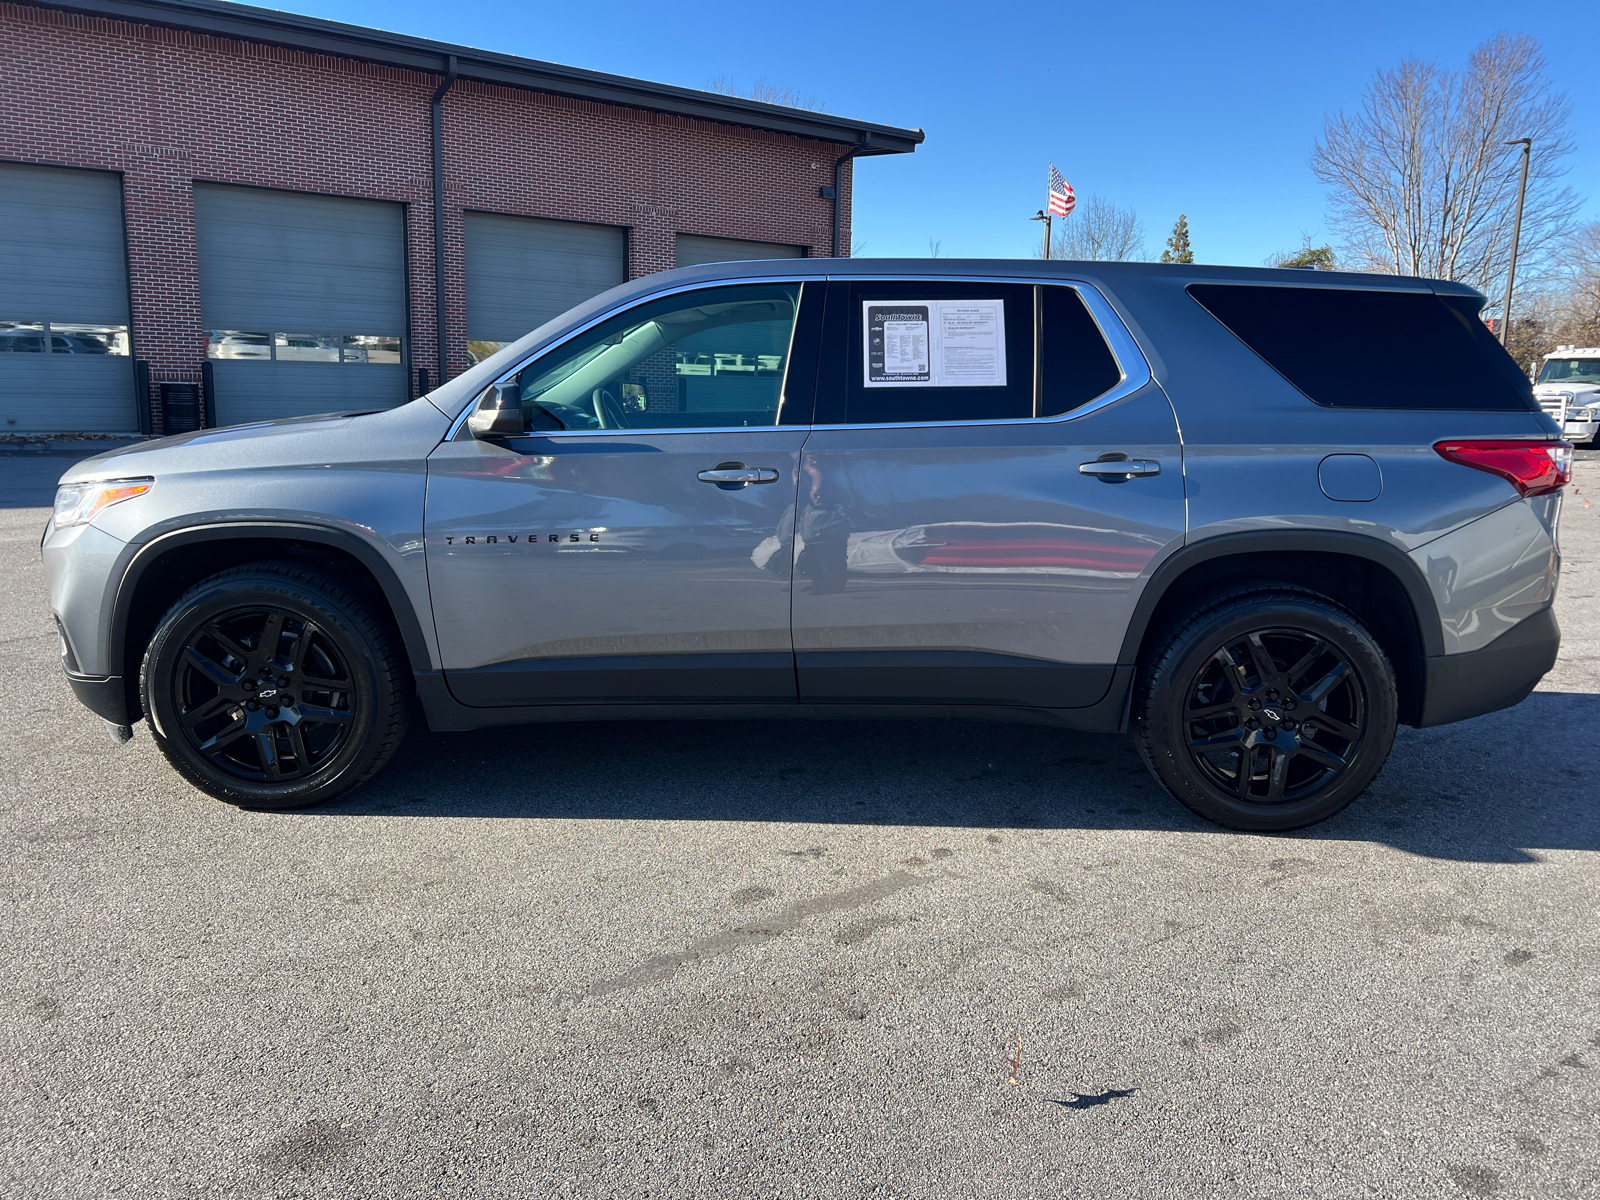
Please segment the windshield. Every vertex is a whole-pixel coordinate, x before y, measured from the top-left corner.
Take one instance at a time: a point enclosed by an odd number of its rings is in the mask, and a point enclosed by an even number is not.
[[[1552,382],[1571,382],[1594,383],[1600,382],[1600,359],[1588,358],[1584,359],[1551,359],[1545,361],[1538,380],[1541,383]]]

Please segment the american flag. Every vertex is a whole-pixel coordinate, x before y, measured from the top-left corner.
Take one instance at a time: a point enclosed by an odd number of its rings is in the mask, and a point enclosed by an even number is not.
[[[1075,206],[1075,195],[1071,186],[1064,178],[1054,164],[1050,162],[1048,180],[1048,212],[1054,216],[1067,216]]]

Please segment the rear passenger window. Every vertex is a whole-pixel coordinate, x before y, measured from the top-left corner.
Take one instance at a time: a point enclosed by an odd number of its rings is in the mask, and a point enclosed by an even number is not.
[[[1402,409],[1513,410],[1535,408],[1530,383],[1476,315],[1482,302],[1465,297],[1441,297],[1433,293],[1230,284],[1193,284],[1187,292],[1258,355],[1316,403],[1331,407]]]
[[[1077,291],[1066,286],[1045,286],[1040,289],[1043,309],[1039,416],[1054,416],[1070,412],[1112,389],[1121,381],[1122,373],[1099,328]]]
[[[843,333],[845,423],[872,424],[1016,419],[1033,417],[1034,353],[1034,288],[1024,285],[924,281],[904,283],[857,283],[849,286],[845,318],[836,321],[830,310],[829,326]]]

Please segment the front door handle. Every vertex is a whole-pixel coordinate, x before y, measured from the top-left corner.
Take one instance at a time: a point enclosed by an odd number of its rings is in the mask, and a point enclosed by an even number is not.
[[[1079,464],[1079,474],[1104,478],[1121,478],[1154,476],[1160,474],[1160,462],[1151,460],[1134,460],[1124,458],[1120,459],[1106,459]]]
[[[765,484],[777,481],[780,473],[777,469],[747,467],[742,463],[723,463],[712,469],[700,471],[696,476],[699,481],[714,484],[724,488],[735,488],[753,484]]]

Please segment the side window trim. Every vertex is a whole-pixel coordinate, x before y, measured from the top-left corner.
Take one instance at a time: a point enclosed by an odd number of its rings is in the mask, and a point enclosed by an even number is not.
[[[472,440],[466,428],[467,421],[483,395],[493,387],[514,381],[524,369],[536,360],[557,350],[601,324],[633,309],[676,295],[718,287],[771,284],[794,284],[801,288],[801,310],[797,314],[791,334],[791,355],[785,366],[785,376],[779,396],[787,396],[794,341],[806,314],[805,288],[808,283],[820,289],[827,279],[819,276],[797,278],[790,274],[778,274],[773,276],[743,277],[736,280],[695,282],[642,295],[600,313],[556,339],[541,346],[520,358],[494,378],[467,403],[453,421],[442,442]],[[646,432],[678,432],[673,430],[608,430],[561,430],[541,431],[537,436],[554,438],[575,437],[588,438],[621,435],[637,436]],[[759,432],[766,430],[792,430],[803,425],[777,423],[772,425],[704,427],[681,430],[686,433]]]
[[[1044,284],[1036,284],[1033,289],[1033,375],[1032,418],[1040,419],[1044,400]]]
[[[861,424],[839,421],[817,422],[813,429],[875,429],[986,426],[1068,422],[1088,416],[1135,393],[1153,381],[1153,373],[1142,350],[1115,309],[1094,284],[1079,279],[1042,280],[1037,277],[985,276],[835,275],[828,277],[830,301],[823,337],[841,342],[834,315],[836,286],[855,283],[1020,284],[1034,288],[1034,317],[1033,412],[1038,414],[1042,401],[1042,362],[1040,328],[1044,287],[1069,287],[1076,291],[1105,340],[1121,376],[1120,382],[1100,396],[1066,413],[1050,416],[961,420],[938,420]],[[848,353],[831,355],[837,362],[828,387],[842,387],[849,370],[843,366]],[[816,405],[819,418],[826,407],[836,409],[836,403],[823,404],[823,371],[819,369]]]

